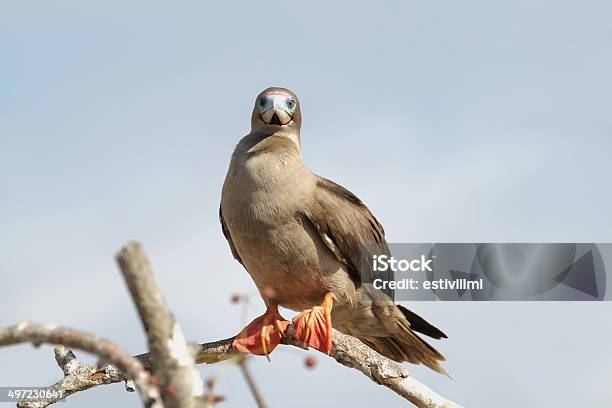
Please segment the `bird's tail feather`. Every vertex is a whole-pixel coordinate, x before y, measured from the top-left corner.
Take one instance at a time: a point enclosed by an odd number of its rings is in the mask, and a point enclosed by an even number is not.
[[[446,361],[445,357],[411,330],[408,327],[406,331],[402,330],[403,335],[388,337],[361,337],[360,339],[367,345],[386,357],[399,362],[407,361],[413,364],[423,364],[428,367],[437,372],[452,378],[440,364],[441,361]]]
[[[445,375],[450,376],[439,363],[446,360],[444,356],[419,336],[416,331],[436,339],[447,338],[446,334],[429,323],[424,319],[400,305],[396,304],[383,293],[373,289],[367,285],[363,285],[358,292],[359,298],[359,307],[353,309],[354,316],[359,315],[359,319],[354,318],[347,332],[359,338],[366,344],[381,354],[398,362],[409,362],[415,364],[423,364],[435,371]],[[376,329],[373,328],[372,317],[377,320]]]
[[[435,339],[447,338],[446,334],[434,326],[418,315],[404,307],[400,305],[396,305],[404,315],[410,324],[410,328],[413,330],[426,335]]]

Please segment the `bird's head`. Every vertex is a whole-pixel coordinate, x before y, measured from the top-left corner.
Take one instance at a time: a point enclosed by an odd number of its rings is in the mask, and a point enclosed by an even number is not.
[[[256,98],[251,120],[253,129],[264,130],[274,132],[281,130],[295,130],[299,131],[301,123],[301,115],[299,102],[297,96],[291,91],[285,88],[275,87],[270,87],[259,94]]]

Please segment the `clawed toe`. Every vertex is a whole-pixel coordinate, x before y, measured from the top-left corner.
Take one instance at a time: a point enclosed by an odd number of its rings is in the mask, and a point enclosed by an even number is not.
[[[331,350],[333,337],[331,318],[331,295],[327,294],[321,306],[316,306],[311,309],[302,312],[291,321],[294,327],[294,336],[305,345],[313,348],[325,353],[327,353]]]
[[[290,322],[286,320],[279,314],[277,305],[269,305],[265,314],[257,318],[247,326],[233,339],[232,344],[233,349],[239,352],[255,354],[256,355],[267,355],[273,351],[280,342]]]

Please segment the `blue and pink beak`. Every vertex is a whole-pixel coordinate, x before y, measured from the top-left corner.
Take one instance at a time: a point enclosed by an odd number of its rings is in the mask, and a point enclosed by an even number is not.
[[[257,102],[257,106],[260,118],[267,124],[280,126],[289,124],[293,120],[293,116],[297,105],[297,102],[293,96],[282,92],[271,92],[259,96]]]

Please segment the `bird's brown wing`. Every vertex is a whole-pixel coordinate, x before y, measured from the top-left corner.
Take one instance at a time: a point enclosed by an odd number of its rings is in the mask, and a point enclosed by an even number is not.
[[[363,283],[373,283],[375,279],[390,281],[394,279],[392,271],[375,271],[373,267],[373,255],[390,255],[389,249],[384,236],[384,229],[361,200],[348,190],[341,186],[327,179],[317,176],[317,182],[314,197],[304,215],[315,228],[328,248],[332,251],[338,260],[346,265],[351,277],[357,286]],[[383,291],[393,300],[393,290],[386,287]]]
[[[222,231],[230,247],[232,254],[237,261],[244,265],[244,264],[237,251],[234,245],[229,231],[226,225],[223,217],[221,205],[219,208],[219,218],[221,223],[222,229]]]

